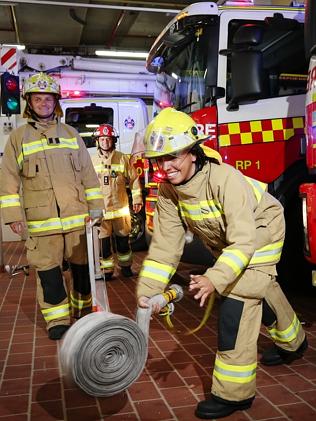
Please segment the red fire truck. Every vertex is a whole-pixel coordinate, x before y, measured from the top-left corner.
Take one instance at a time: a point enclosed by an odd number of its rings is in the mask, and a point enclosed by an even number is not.
[[[316,5],[315,1],[307,0],[306,5],[305,34],[305,47],[307,57],[310,57],[310,62],[308,76],[306,102],[306,162],[308,170],[310,174],[315,174],[316,170]],[[304,248],[304,252],[307,259],[312,263],[316,262],[316,183],[305,183],[300,186],[303,208],[304,235],[305,239]],[[312,283],[316,287],[316,271],[312,271]]]
[[[195,3],[184,9],[172,20],[156,40],[149,54],[146,68],[157,74],[154,100],[156,113],[169,105],[191,114],[205,134],[210,135],[210,145],[221,153],[224,161],[236,167],[246,175],[267,183],[272,194],[280,200],[284,207],[287,227],[285,243],[279,270],[280,279],[285,284],[297,283],[310,277],[311,263],[316,263],[316,247],[309,257],[309,263],[304,257],[304,243],[304,229],[300,185],[314,180],[306,164],[306,145],[304,120],[308,64],[304,49],[304,6],[300,0],[296,6],[264,6],[255,4],[256,0],[249,2],[219,0],[217,4],[209,2]],[[152,216],[155,197],[154,190],[147,200],[147,221]],[[309,193],[306,188],[307,200],[303,201],[305,211],[310,212]],[[315,168],[316,157],[314,148],[313,156]],[[306,231],[309,240],[309,227]]]

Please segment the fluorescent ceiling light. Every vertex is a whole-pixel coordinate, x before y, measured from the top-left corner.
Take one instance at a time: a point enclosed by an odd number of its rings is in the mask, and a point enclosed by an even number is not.
[[[86,124],[85,127],[88,128],[96,128],[100,126],[97,124]]]
[[[19,50],[24,50],[26,48],[25,45],[19,44],[2,44],[3,47],[10,47],[15,48]]]
[[[95,53],[97,56],[110,57],[129,58],[141,58],[146,59],[148,55],[148,53],[146,52],[126,51],[104,50],[96,50]]]

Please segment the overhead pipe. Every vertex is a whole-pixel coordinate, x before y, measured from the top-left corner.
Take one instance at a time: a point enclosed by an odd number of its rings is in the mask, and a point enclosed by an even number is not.
[[[114,10],[126,10],[143,12],[160,13],[178,14],[180,11],[180,9],[151,8],[147,7],[127,6],[124,5],[120,6],[89,3],[63,2],[58,1],[44,0],[14,0],[14,4],[31,4],[46,5],[61,6],[66,7],[64,6],[83,8],[107,9]],[[1,0],[2,3],[11,3],[12,5],[12,0]]]

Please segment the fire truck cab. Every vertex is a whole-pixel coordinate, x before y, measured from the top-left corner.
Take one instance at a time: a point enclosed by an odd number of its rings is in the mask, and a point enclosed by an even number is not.
[[[220,1],[216,4],[210,2],[196,3],[188,6],[175,17],[158,37],[151,50],[147,62],[147,70],[156,73],[156,85],[154,93],[154,113],[158,113],[162,108],[170,106],[191,114],[203,132],[210,136],[208,143],[222,154],[223,161],[234,166],[246,175],[267,183],[270,192],[284,204],[287,227],[286,238],[279,273],[284,282],[297,281],[297,276],[310,275],[310,268],[304,258],[304,246],[302,209],[299,188],[301,184],[311,180],[305,161],[306,147],[304,127],[304,116],[308,67],[304,49],[304,7],[264,6],[250,2],[238,1],[230,2]]]

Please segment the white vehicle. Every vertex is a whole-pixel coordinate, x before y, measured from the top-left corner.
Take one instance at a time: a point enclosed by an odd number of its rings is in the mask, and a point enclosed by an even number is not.
[[[95,129],[101,124],[111,124],[116,130],[119,136],[116,148],[124,153],[130,154],[134,140],[135,134],[145,128],[149,122],[148,115],[148,109],[144,101],[138,98],[120,97],[98,98],[91,97],[85,98],[62,99],[60,102],[64,114],[63,121],[68,124],[76,128],[85,142],[90,153],[95,153],[95,145],[92,139],[92,135]]]

